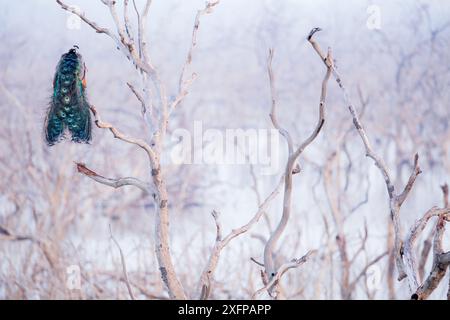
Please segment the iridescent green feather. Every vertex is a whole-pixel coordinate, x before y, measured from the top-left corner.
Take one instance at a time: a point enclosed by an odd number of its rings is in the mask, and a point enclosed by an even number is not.
[[[45,134],[48,145],[53,145],[63,139],[65,130],[69,131],[71,135],[72,141],[79,143],[83,142],[88,143],[91,139],[91,119],[90,110],[82,80],[84,78],[85,68],[81,55],[72,49],[62,56],[58,64],[54,78],[53,85],[53,94],[45,124]]]

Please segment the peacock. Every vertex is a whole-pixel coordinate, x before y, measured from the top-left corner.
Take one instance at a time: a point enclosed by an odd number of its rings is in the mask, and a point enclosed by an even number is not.
[[[91,139],[91,135],[92,125],[91,121],[90,108],[86,95],[86,67],[83,61],[81,54],[77,52],[78,47],[76,45],[66,53],[62,55],[57,66],[53,82],[53,93],[45,122],[45,138],[48,145],[51,146],[63,139],[67,130],[70,133],[72,141],[78,143],[89,143]]]

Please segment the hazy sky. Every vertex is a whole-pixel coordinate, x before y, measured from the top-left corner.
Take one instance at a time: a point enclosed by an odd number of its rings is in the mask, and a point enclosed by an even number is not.
[[[269,48],[275,48],[274,69],[276,74],[280,121],[288,127],[297,142],[309,133],[317,120],[316,111],[324,68],[305,39],[312,27],[321,27],[320,40],[324,48],[331,45],[338,66],[348,81],[348,89],[353,95],[360,86],[371,102],[364,120],[374,144],[394,169],[397,162],[388,145],[396,122],[387,116],[401,98],[395,92],[395,71],[401,55],[409,53],[422,40],[430,37],[430,32],[445,27],[450,18],[450,0],[408,1],[263,0],[222,0],[211,15],[202,17],[192,69],[199,75],[190,93],[171,120],[170,129],[198,120],[213,128],[271,128],[269,117],[270,102],[266,63]],[[139,104],[127,87],[127,81],[140,84],[136,72],[107,36],[96,33],[84,23],[79,24],[53,0],[0,0],[0,79],[26,106],[30,114],[27,130],[35,134],[35,148],[42,147],[40,137],[44,113],[48,105],[54,71],[60,56],[76,43],[87,64],[89,100],[101,110],[102,116],[132,135],[143,135]],[[174,250],[180,258],[190,237],[201,234],[201,248],[195,248],[194,260],[209,249],[213,241],[215,230],[210,213],[213,208],[222,212],[225,232],[242,224],[253,214],[256,204],[247,167],[205,167],[201,168],[204,180],[212,185],[201,192],[202,196],[191,201],[203,203],[199,207],[174,213],[171,227],[175,243]],[[332,221],[328,204],[322,191],[322,167],[335,146],[336,133],[352,121],[334,82],[329,89],[326,126],[302,159],[302,173],[295,178],[293,217],[286,237],[300,235],[302,242],[295,255],[320,246],[324,233],[324,217]],[[205,0],[153,0],[148,21],[148,37],[151,56],[171,94],[176,92],[178,77],[189,47],[194,19],[198,10],[204,7]],[[370,236],[369,247],[379,254],[384,247],[388,218],[388,203],[384,181],[372,162],[365,158],[362,143],[354,136],[350,137],[349,147],[354,165],[350,189],[339,196],[349,196],[342,201],[347,209],[362,200],[370,183],[369,202],[361,207],[346,226],[350,245],[358,244],[364,220],[369,221]],[[102,168],[108,174],[120,176],[134,175],[148,179],[148,171],[143,154],[111,138],[108,132],[96,129],[92,145],[79,147],[69,143],[42,149],[58,158],[58,165],[70,167],[66,175],[78,180],[86,178],[76,173],[72,163],[78,161]],[[449,175],[444,169],[426,168],[418,180],[412,194],[422,192],[418,198],[413,196],[405,204],[404,222],[408,225],[433,204],[441,204],[440,186]],[[87,179],[82,181],[83,190],[102,190],[93,198],[95,205],[86,209],[100,214],[89,217],[102,222],[86,226],[101,229],[93,235],[102,238],[104,243],[92,242],[110,251],[108,225],[111,221],[102,209],[122,200],[120,192],[129,196],[128,190],[110,190]],[[90,19],[105,27],[114,28],[108,9],[98,0],[66,0],[65,3],[78,6]],[[120,212],[139,232],[124,227],[123,237],[148,239],[148,225],[137,223],[125,213]],[[263,197],[273,190],[278,177],[259,177],[259,187]],[[10,108],[10,102],[0,95],[0,103],[21,121],[7,121],[8,129],[23,125],[20,111]],[[427,45],[421,47],[415,63],[436,67],[436,61],[428,57]],[[261,243],[246,237],[241,243],[249,246],[255,256],[261,254]],[[405,106],[405,114],[412,118],[421,116],[415,109],[423,110],[425,103]],[[281,213],[281,198],[271,206],[272,222],[276,223]],[[409,163],[415,151],[408,142],[401,151]],[[404,82],[414,86],[415,73],[427,68],[418,65]],[[133,212],[143,221],[151,221],[141,205]],[[177,185],[186,178],[169,173],[168,180]],[[439,63],[448,69],[450,55],[441,55]],[[421,123],[432,133],[436,122],[431,121]],[[374,12],[379,17],[377,28],[370,27]],[[445,43],[441,50],[447,50],[448,31],[439,39]],[[131,252],[133,243],[122,240],[123,247]],[[439,104],[449,103],[444,94],[436,98]],[[423,133],[420,148],[424,148],[429,138]],[[238,245],[226,254],[237,257]],[[186,188],[190,191],[196,181],[189,180]],[[444,69],[442,79],[448,83],[448,73]],[[81,243],[85,240],[76,232],[76,238]],[[228,276],[226,265],[222,265],[222,272]],[[379,142],[380,137],[387,141],[386,146]],[[177,200],[177,194],[171,194],[171,199]],[[316,191],[321,199],[313,199]],[[141,6],[144,0],[135,0]]]

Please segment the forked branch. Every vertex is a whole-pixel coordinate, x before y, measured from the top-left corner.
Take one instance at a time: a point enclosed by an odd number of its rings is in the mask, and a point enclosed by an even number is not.
[[[387,167],[382,158],[375,153],[347,92],[341,77],[332,65],[332,71],[336,81],[343,93],[344,99],[348,107],[353,119],[353,123],[364,145],[368,157],[372,158],[384,178],[389,197],[390,213],[394,228],[395,234],[395,245],[394,250],[399,280],[407,278],[411,292],[415,292],[412,297],[416,299],[425,299],[435,288],[443,276],[448,265],[446,262],[446,253],[442,253],[441,243],[445,220],[448,220],[448,190],[443,189],[444,193],[444,201],[447,207],[443,209],[433,208],[426,213],[423,218],[418,220],[411,228],[404,243],[399,215],[401,206],[404,202],[411,191],[417,177],[421,172],[418,162],[418,154],[415,154],[414,159],[413,170],[406,185],[401,193],[396,193]],[[436,231],[434,241],[434,248],[433,269],[430,275],[419,288],[419,278],[414,249],[414,241],[425,227],[427,222],[434,216],[439,216],[439,220],[436,226]],[[310,33],[307,39],[310,43],[323,62],[326,63],[326,59],[320,47],[313,37],[321,28],[314,28]]]
[[[281,177],[279,182],[276,187],[260,206],[254,216],[246,224],[239,228],[232,230],[224,239],[222,236],[222,229],[218,212],[214,211],[212,213],[216,226],[216,238],[215,243],[206,266],[201,275],[199,284],[200,292],[200,299],[204,300],[208,298],[210,294],[212,285],[211,283],[213,279],[216,268],[219,261],[220,255],[225,246],[229,244],[231,240],[246,232],[256,224],[267,209],[267,208],[280,191],[284,177]]]
[[[275,85],[275,78],[272,66],[274,51],[270,48],[267,65],[267,70],[269,79],[271,98],[271,110],[270,117],[273,125],[286,140],[288,147],[288,157],[284,177],[285,177],[284,188],[283,210],[281,220],[267,242],[264,249],[264,261],[265,271],[268,282],[276,285],[280,276],[276,276],[278,272],[273,260],[274,251],[276,247],[276,244],[286,227],[290,216],[292,203],[292,178],[293,174],[298,172],[296,164],[297,160],[300,155],[316,138],[323,127],[325,120],[325,104],[327,89],[327,84],[331,74],[332,66],[332,62],[331,51],[328,51],[328,55],[327,70],[324,79],[323,78],[319,106],[319,114],[318,121],[312,133],[296,148],[294,148],[294,142],[289,132],[280,125],[277,116],[277,103]],[[270,286],[269,295],[274,289]]]

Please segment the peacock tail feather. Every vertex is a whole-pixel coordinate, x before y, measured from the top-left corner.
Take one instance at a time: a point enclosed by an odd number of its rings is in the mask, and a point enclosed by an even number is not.
[[[53,92],[45,123],[45,136],[47,144],[51,146],[63,139],[67,130],[70,134],[73,142],[82,143],[88,143],[91,139],[91,131],[92,127],[89,103],[87,102],[85,77],[86,69],[81,55],[74,49],[70,49],[67,53],[63,54],[57,66],[53,83]]]

